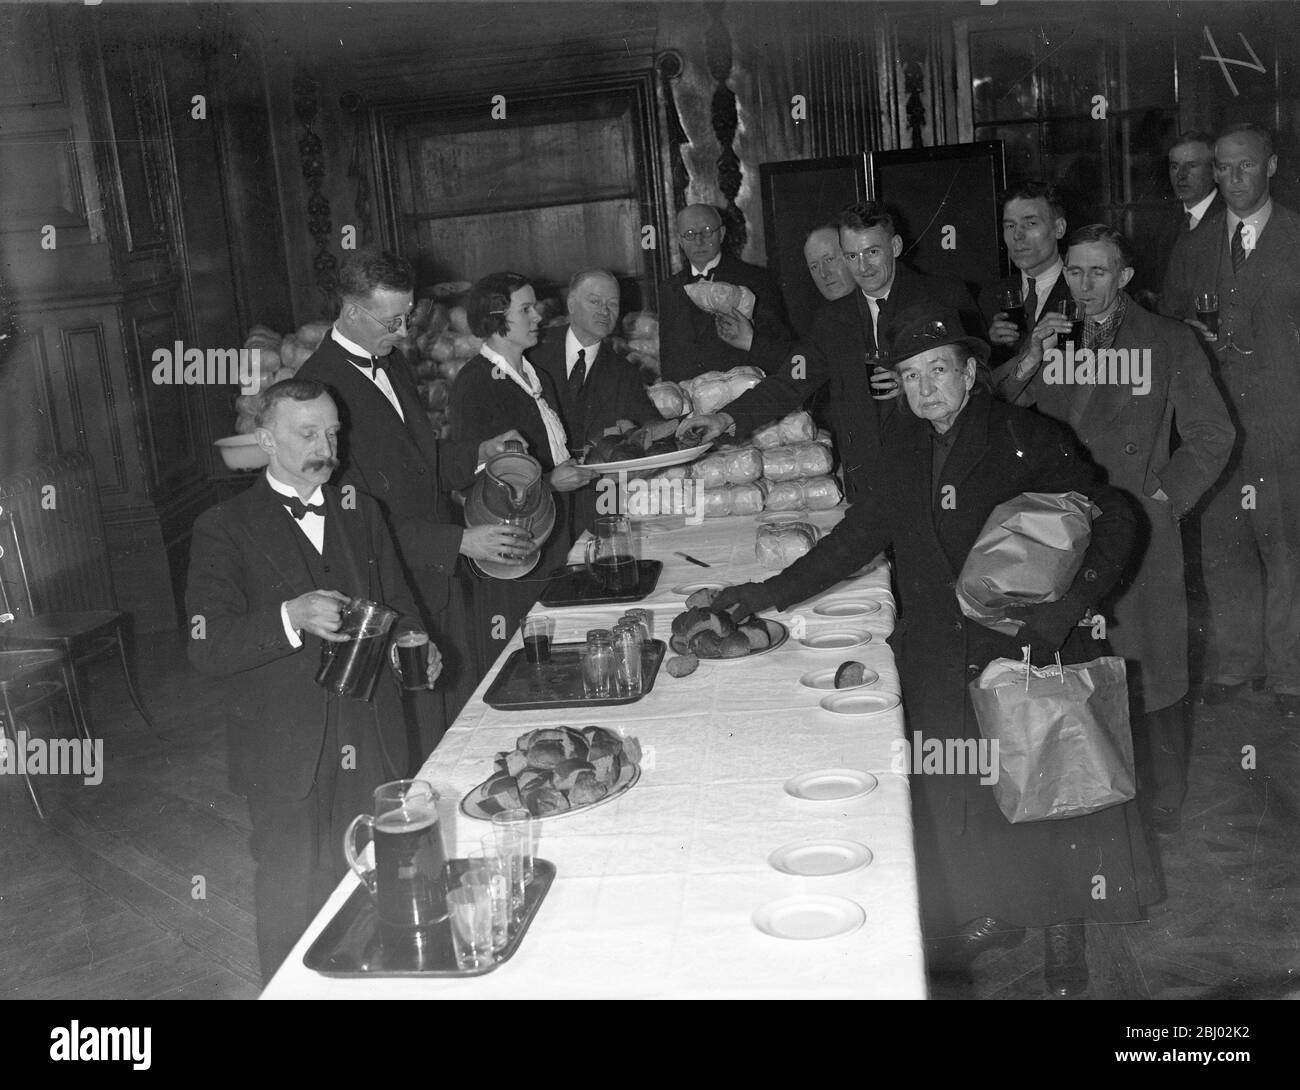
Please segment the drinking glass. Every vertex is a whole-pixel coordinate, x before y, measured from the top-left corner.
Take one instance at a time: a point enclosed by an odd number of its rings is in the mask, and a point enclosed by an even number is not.
[[[1084,304],[1071,299],[1059,301],[1058,307],[1059,313],[1065,318],[1072,323],[1071,333],[1064,339],[1074,342],[1076,350],[1083,348],[1083,336],[1085,312]]]
[[[525,886],[532,882],[534,874],[534,859],[540,827],[528,810],[520,808],[506,810],[493,815],[491,821],[498,848],[513,855],[520,860],[522,881]]]
[[[450,916],[457,963],[460,968],[480,968],[492,964],[494,940],[491,880],[480,872],[469,871],[463,876],[458,887],[447,895],[447,904]]]
[[[615,654],[610,630],[589,630],[581,662],[584,692],[587,699],[605,699],[612,696],[615,673]]]
[[[1198,321],[1205,325],[1210,334],[1217,337],[1219,330],[1219,300],[1217,293],[1208,292],[1197,294],[1195,302],[1195,306]]]
[[[998,309],[1006,314],[1006,319],[1016,325],[1021,336],[1028,332],[1029,317],[1025,309],[1019,286],[1011,286],[1001,290],[998,299]]]
[[[542,664],[550,661],[551,649],[555,628],[555,619],[543,616],[530,616],[525,620],[523,630],[523,643],[527,661],[534,664]]]
[[[467,852],[467,874],[481,874],[487,880],[491,892],[492,906],[493,950],[499,952],[506,946],[509,939],[511,922],[519,912],[515,904],[514,886],[522,883],[516,883],[514,877],[519,868],[518,862],[511,854],[498,852],[493,835],[482,838],[483,849]]]

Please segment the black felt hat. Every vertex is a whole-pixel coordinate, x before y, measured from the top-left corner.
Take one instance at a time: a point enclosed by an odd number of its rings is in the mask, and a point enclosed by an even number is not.
[[[991,348],[984,340],[967,334],[957,311],[951,308],[928,304],[910,307],[899,315],[897,329],[892,339],[892,350],[887,364],[892,368],[896,368],[907,359],[931,349],[949,345],[961,345],[982,364],[987,364]]]

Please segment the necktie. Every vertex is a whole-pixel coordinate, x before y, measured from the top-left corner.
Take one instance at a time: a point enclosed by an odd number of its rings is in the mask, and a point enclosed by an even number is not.
[[[323,503],[314,505],[305,504],[297,495],[290,497],[282,497],[281,502],[288,509],[295,519],[301,521],[308,512],[324,516],[325,507]]]
[[[1022,300],[1023,309],[1028,326],[1032,330],[1037,320],[1037,308],[1038,304],[1036,292],[1036,278],[1026,276],[1025,281],[1025,288]]]
[[[1239,222],[1234,232],[1231,243],[1231,257],[1234,274],[1238,272],[1246,259],[1246,255],[1243,238],[1243,232],[1244,222]]]
[[[580,394],[586,376],[587,368],[584,349],[580,348],[573,368],[569,376],[567,391],[568,396],[571,401],[576,401]]]
[[[873,331],[876,349],[883,356],[888,355],[888,349],[884,339],[883,318],[884,310],[888,296],[869,301],[873,306],[874,327]]]
[[[1182,226],[1182,233],[1187,233],[1191,231],[1193,226],[1193,219],[1191,211],[1185,211]]]

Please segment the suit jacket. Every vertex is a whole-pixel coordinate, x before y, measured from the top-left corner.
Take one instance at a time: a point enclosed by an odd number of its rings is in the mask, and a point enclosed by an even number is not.
[[[1291,482],[1281,493],[1289,526],[1300,527],[1300,504],[1286,499],[1295,496],[1294,482],[1300,478],[1300,429],[1296,423],[1296,406],[1300,405],[1300,272],[1295,259],[1300,250],[1300,215],[1275,201],[1271,215],[1253,252],[1237,274],[1232,273],[1226,214],[1207,220],[1201,228],[1180,238],[1171,257],[1160,311],[1176,318],[1195,318],[1195,294],[1216,290],[1220,304],[1218,341],[1205,346],[1215,362],[1215,371],[1238,427],[1241,465],[1271,481]]]
[[[544,423],[534,400],[511,379],[492,377],[496,365],[481,355],[476,355],[463,366],[452,385],[448,408],[452,439],[475,447],[484,440],[514,428],[528,441],[528,451],[548,473],[555,467]],[[550,374],[537,369],[543,395],[553,409],[559,410],[560,398]]]
[[[846,496],[851,503],[863,495],[869,475],[879,459],[879,431],[881,419],[894,411],[895,401],[876,401],[872,397],[864,356],[867,346],[859,304],[860,292],[822,305],[814,317],[811,334],[784,359],[780,369],[724,408],[736,421],[738,435],[744,435],[795,410],[819,390],[828,386],[828,413],[836,451],[843,469]],[[916,304],[937,303],[959,311],[969,331],[978,330],[978,318],[966,287],[954,279],[930,277],[900,264],[878,324],[879,343],[887,350],[899,315]]]
[[[1130,293],[1144,288],[1159,294],[1162,290],[1170,259],[1178,239],[1185,233],[1185,209],[1180,201],[1174,200],[1169,208],[1163,209],[1151,237],[1149,256],[1140,254],[1135,282],[1129,285]],[[1193,230],[1198,231],[1214,218],[1222,216],[1225,207],[1220,193],[1216,190],[1214,197],[1204,215]]]
[[[1031,607],[1033,625],[1069,634],[1061,652],[1063,661],[1086,661],[1105,651],[1077,621],[1104,598],[1120,576],[1133,539],[1135,517],[1120,495],[1105,485],[1064,428],[1042,416],[976,392],[958,418],[959,431],[940,475],[940,487],[952,485],[957,502],[951,508],[933,503],[931,426],[917,417],[898,415],[886,430],[881,463],[869,494],[808,554],[769,581],[778,606],[802,601],[849,575],[892,542],[900,619],[890,640],[897,654],[907,726],[915,746],[934,739],[977,739],[981,736],[968,698],[967,685],[995,658],[1021,659],[1020,641],[965,618],[956,600],[954,585],[973,544],[993,508],[1025,491],[1077,491],[1092,498],[1102,510],[1077,575],[1061,602]],[[973,775],[942,774],[910,777],[923,907],[933,927],[955,927],[983,912],[1030,927],[1076,917],[1133,919],[1139,915],[1132,876],[1142,844],[1130,834],[1131,804],[1068,820],[1010,825],[998,812],[992,789]],[[1105,856],[1111,894],[1104,903],[1091,900],[1086,868]]]
[[[1015,275],[1003,278],[981,289],[978,299],[979,310],[983,321],[983,327],[980,335],[986,339],[995,314],[1003,309],[999,303],[1000,291],[1009,288],[1023,289],[1023,276],[1018,269]],[[1056,310],[1059,303],[1072,298],[1063,269],[1047,298],[1040,314]],[[993,345],[990,357],[990,365],[996,368],[1017,354],[1018,346]],[[1031,331],[1036,322],[1030,320]]]
[[[1098,385],[1083,399],[1084,387],[1044,382],[1042,369],[1029,380],[1003,389],[1019,404],[1033,407],[1070,426],[1113,486],[1123,489],[1145,513],[1137,554],[1120,584],[1110,640],[1117,653],[1130,661],[1130,692],[1148,713],[1171,705],[1186,693],[1188,686],[1187,604],[1182,542],[1178,521],[1216,481],[1228,461],[1236,434],[1194,332],[1183,323],[1157,316],[1130,302],[1112,348],[1131,350],[1150,349],[1149,390],[1145,395],[1124,384]],[[1169,453],[1175,427],[1180,440],[1176,453]],[[1169,501],[1155,499],[1153,494],[1163,489]]]
[[[694,305],[685,291],[685,285],[694,280],[688,263],[685,268],[662,283],[659,290],[659,324],[661,377],[668,381],[682,381],[712,370],[724,371],[743,365],[762,366],[750,353],[733,347],[718,339],[713,316]],[[756,333],[788,343],[793,339],[786,322],[783,301],[778,285],[766,269],[746,263],[724,252],[711,275],[712,280],[749,287],[756,299],[753,321]]]
[[[400,700],[394,678],[382,676],[371,703],[333,696],[315,684],[323,640],[304,632],[302,648],[293,649],[283,629],[281,604],[313,589],[331,589],[384,604],[402,613],[394,632],[423,628],[381,510],[367,495],[357,495],[355,505],[343,506],[337,488],[324,486],[326,528],[342,531],[346,564],[318,588],[305,555],[314,549],[262,475],[247,491],[200,514],[193,529],[186,599],[188,615],[204,619],[201,638],[191,629],[187,657],[200,672],[221,679],[219,698],[228,721],[230,778],[236,792],[268,798],[301,799],[312,789],[320,760],[336,760],[339,755],[322,753],[327,714],[333,710],[351,730],[379,731],[392,759],[405,763],[406,746]]]
[[[567,326],[550,329],[545,340],[529,352],[528,359],[539,373],[548,375],[558,402],[557,407],[565,428],[571,450],[576,452],[621,418],[638,425],[662,418],[648,396],[638,368],[607,339],[601,342],[595,368],[589,370],[578,397],[569,398],[565,356]]]
[[[398,349],[388,356],[387,374],[403,410],[405,424],[369,378],[351,363],[340,345],[328,335],[295,376],[324,383],[336,398],[343,428],[340,469],[334,483],[352,486],[377,500],[391,524],[399,549],[431,622],[448,604],[451,578],[455,571],[462,534],[445,492],[466,487],[473,477],[477,456],[476,444],[440,443],[426,415],[408,365]]]

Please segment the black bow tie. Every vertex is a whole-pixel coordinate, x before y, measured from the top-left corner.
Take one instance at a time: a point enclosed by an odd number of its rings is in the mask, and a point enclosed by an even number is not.
[[[385,368],[385,364],[382,359],[374,357],[368,358],[363,358],[358,356],[349,355],[348,358],[351,363],[359,369],[369,372],[372,377]]]
[[[693,274],[692,282],[698,282],[707,281],[711,282],[712,278],[712,270],[705,273]]]
[[[301,521],[308,512],[323,516],[326,508],[323,503],[312,505],[306,504],[297,496],[291,497],[281,497],[281,502],[288,509],[295,519]]]

